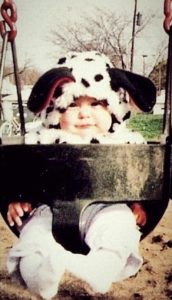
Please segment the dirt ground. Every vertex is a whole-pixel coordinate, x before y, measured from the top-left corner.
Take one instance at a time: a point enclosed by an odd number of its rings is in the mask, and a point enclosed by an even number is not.
[[[89,299],[94,300],[100,299],[101,300],[144,300],[163,300],[172,299],[172,201],[170,201],[167,209],[159,224],[152,233],[143,240],[140,247],[144,258],[144,263],[142,268],[136,276],[119,283],[114,284],[109,292],[103,296],[101,295],[90,296],[87,289],[82,282],[77,280],[69,274],[65,274],[60,286],[59,295],[54,299],[59,300],[70,300],[74,299],[89,300]],[[0,295],[0,299],[5,300],[38,300],[40,298],[32,294],[25,288],[12,283],[6,271],[5,263],[7,254],[16,238],[9,230],[0,216]]]

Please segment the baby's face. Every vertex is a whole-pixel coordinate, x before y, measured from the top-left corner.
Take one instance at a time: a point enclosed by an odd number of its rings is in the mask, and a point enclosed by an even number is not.
[[[75,102],[70,105],[64,113],[62,113],[60,120],[60,125],[61,129],[68,131],[70,133],[76,134],[82,137],[87,136],[93,135],[101,133],[107,133],[111,125],[111,115],[107,109],[107,105],[106,101],[97,101],[96,99],[86,96],[82,96],[75,100]]]

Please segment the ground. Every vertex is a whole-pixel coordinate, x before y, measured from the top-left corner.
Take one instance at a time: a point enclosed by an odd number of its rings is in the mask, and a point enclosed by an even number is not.
[[[144,263],[142,268],[136,276],[123,281],[123,282],[114,284],[109,292],[103,296],[101,295],[90,296],[87,288],[84,283],[78,280],[69,274],[65,274],[61,282],[59,294],[55,299],[58,300],[70,300],[74,299],[79,300],[127,300],[165,300],[172,299],[172,216],[172,201],[170,201],[167,209],[162,219],[153,232],[142,241],[140,246],[140,250],[144,258]],[[0,220],[0,233],[1,231],[0,240],[0,299],[5,300],[38,300],[40,298],[32,294],[25,288],[12,283],[6,271],[5,262],[8,251],[12,246],[16,239],[16,238],[7,227],[1,217]]]

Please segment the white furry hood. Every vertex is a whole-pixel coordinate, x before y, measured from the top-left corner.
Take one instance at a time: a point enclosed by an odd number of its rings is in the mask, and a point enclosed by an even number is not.
[[[126,119],[130,117],[130,108],[129,97],[125,97],[128,94],[139,108],[144,111],[150,111],[155,103],[155,96],[156,94],[154,85],[150,80],[142,76],[118,69],[114,69],[108,57],[96,51],[91,51],[82,53],[72,52],[60,58],[56,68],[50,70],[41,76],[41,77],[34,86],[28,102],[28,108],[39,116],[43,122],[44,127],[49,128],[59,128],[59,124],[60,114],[73,102],[80,96],[88,96],[93,97],[99,101],[106,100],[108,105],[107,108],[112,117],[111,133],[115,131],[119,124],[122,124]]]

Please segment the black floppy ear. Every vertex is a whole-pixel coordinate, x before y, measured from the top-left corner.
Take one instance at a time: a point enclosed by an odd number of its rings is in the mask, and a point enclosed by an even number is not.
[[[76,81],[75,80],[71,73],[71,72],[68,68],[62,67],[60,68],[54,68],[48,71],[41,76],[36,83],[33,88],[28,101],[27,105],[29,110],[35,113],[37,113],[41,111],[48,106],[48,105],[53,98],[57,98],[58,97],[62,94],[62,90],[61,88],[63,84]]]
[[[150,112],[152,109],[156,101],[156,90],[155,86],[151,80],[143,76],[127,71],[115,68],[112,68],[108,70],[111,78],[111,88],[116,91],[121,87],[125,89],[129,94],[139,109],[140,109],[145,112]]]

